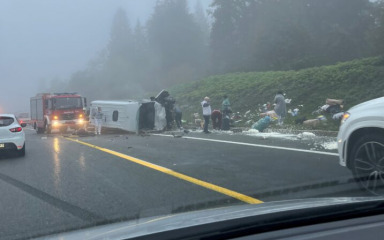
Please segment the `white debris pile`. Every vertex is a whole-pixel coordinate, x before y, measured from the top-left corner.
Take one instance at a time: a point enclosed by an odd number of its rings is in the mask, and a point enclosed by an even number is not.
[[[297,135],[298,140],[299,139],[312,139],[316,137],[317,136],[313,133],[309,132],[304,132]]]
[[[321,144],[322,147],[327,150],[336,150],[338,149],[338,145],[336,141],[331,141],[333,142],[325,142]]]
[[[250,129],[246,131],[243,131],[243,134],[250,135],[258,134],[260,132],[258,130],[254,129]]]
[[[285,134],[274,132],[259,132],[258,130],[254,129],[250,129],[246,131],[243,131],[241,134],[249,136],[254,136],[259,137],[265,139],[272,138],[276,138],[292,140],[297,140],[297,136],[293,134]]]
[[[228,131],[220,130],[214,130],[214,128],[211,132],[216,134],[219,135],[234,135],[234,132],[229,130]]]

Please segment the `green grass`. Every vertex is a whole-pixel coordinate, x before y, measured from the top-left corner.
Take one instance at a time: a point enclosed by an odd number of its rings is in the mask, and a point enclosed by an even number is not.
[[[259,72],[235,73],[207,77],[203,80],[185,84],[178,85],[170,89],[170,93],[177,99],[177,101],[183,109],[185,118],[190,121],[192,112],[201,112],[200,103],[205,96],[210,96],[213,109],[220,109],[222,98],[225,94],[229,96],[233,111],[243,113],[249,110],[253,112],[257,111],[259,104],[263,104],[267,102],[272,102],[276,91],[280,89],[286,91],[286,98],[293,99],[288,108],[294,108],[299,105],[305,105],[301,110],[301,116],[306,116],[312,118],[311,114],[317,107],[325,104],[325,98],[346,99],[346,109],[364,101],[383,96],[384,84],[384,57],[375,57],[340,63],[335,65],[318,67],[295,71]],[[337,124],[329,124],[329,128],[337,128]]]

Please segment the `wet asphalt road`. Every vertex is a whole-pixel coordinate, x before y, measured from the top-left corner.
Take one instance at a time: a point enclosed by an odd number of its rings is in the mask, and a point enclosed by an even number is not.
[[[296,151],[295,149],[315,150],[318,145],[314,139],[273,138],[213,133],[208,136],[194,131],[183,138],[159,135],[129,135],[111,134],[83,137],[70,136],[66,138],[58,134],[39,135],[27,128],[26,156],[22,158],[8,154],[0,156],[0,239],[18,239],[27,238],[114,222],[146,217],[157,216],[186,211],[237,204],[247,204],[246,199],[268,202],[302,198],[321,197],[359,196],[364,195],[351,180],[350,171],[339,166],[337,156]],[[291,149],[265,148],[257,145],[277,146]],[[239,195],[239,198],[229,196],[228,191]],[[240,145],[232,142],[248,143],[248,145]],[[204,183],[213,184],[210,189]],[[215,141],[204,141],[209,138]],[[335,153],[335,151],[319,149]]]

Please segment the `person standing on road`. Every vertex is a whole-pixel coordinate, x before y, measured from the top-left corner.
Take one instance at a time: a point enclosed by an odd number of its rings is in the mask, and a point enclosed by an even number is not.
[[[211,111],[210,101],[209,97],[205,97],[203,101],[201,103],[203,112],[204,122],[204,133],[211,133],[208,130],[209,121],[211,116],[212,110]]]
[[[179,106],[177,105],[175,105],[174,110],[175,116],[175,120],[178,128],[180,129],[182,126],[182,112]]]
[[[224,113],[228,113],[232,112],[230,110],[230,103],[229,99],[227,95],[224,95],[223,97],[222,108],[222,112]]]
[[[101,107],[98,107],[94,117],[95,121],[95,135],[100,135],[101,133],[102,124],[103,114],[101,111]]]
[[[276,95],[274,99],[274,103],[276,104],[274,108],[275,113],[278,115],[278,125],[283,125],[284,119],[286,116],[286,104],[284,95],[282,90],[279,90]]]
[[[222,109],[222,116],[223,118],[222,125],[221,129],[224,130],[229,130],[230,128],[230,113],[233,111],[231,111],[229,99],[227,95],[225,95],[223,96]]]

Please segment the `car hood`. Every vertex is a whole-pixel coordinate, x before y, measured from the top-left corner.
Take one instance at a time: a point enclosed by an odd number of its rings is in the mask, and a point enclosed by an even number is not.
[[[382,108],[382,107],[384,104],[384,97],[380,97],[382,98],[378,98],[364,102],[353,107],[349,110],[349,112],[353,111],[357,111],[370,109],[375,108]]]
[[[383,197],[363,197],[359,198],[326,198],[316,199],[294,200],[266,203],[255,205],[242,205],[190,212],[170,215],[153,218],[146,218],[132,221],[122,222],[65,233],[49,236],[45,236],[44,239],[59,239],[64,240],[69,239],[127,239],[147,236],[190,227],[199,226],[212,223],[224,222],[230,220],[238,220],[250,217],[259,217],[271,215],[275,213],[312,209],[320,207],[339,206],[339,205],[365,203],[376,201],[384,201]]]

